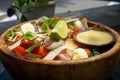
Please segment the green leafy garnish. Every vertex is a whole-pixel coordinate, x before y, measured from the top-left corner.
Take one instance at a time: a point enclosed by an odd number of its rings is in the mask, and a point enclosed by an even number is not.
[[[95,56],[100,54],[101,53],[96,50],[97,49],[92,49],[90,53],[90,56]]]
[[[32,32],[28,31],[28,33],[27,31],[23,37],[24,38],[32,40],[33,39],[36,37],[36,34]]]
[[[35,44],[30,47],[26,50],[26,52],[31,53],[31,51],[35,49],[37,47],[41,45],[41,43],[39,42]]]
[[[19,32],[21,30],[17,29],[12,29],[14,30],[11,30],[7,33],[6,38],[8,41],[13,41],[15,36],[15,32]]]

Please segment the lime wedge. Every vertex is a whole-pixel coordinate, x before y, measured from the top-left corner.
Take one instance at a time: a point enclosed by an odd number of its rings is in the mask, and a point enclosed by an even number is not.
[[[68,34],[68,30],[67,23],[63,20],[59,20],[61,21],[58,21],[54,28],[52,30],[50,34],[50,37],[58,40],[66,38]]]

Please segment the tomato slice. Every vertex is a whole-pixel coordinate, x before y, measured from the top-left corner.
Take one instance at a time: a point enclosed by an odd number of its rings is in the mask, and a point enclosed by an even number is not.
[[[42,58],[45,57],[46,53],[47,55],[47,49],[45,45],[42,45],[38,47],[33,50],[32,53],[37,54]]]
[[[24,56],[26,55],[26,49],[20,46],[18,46],[12,50],[14,53]]]

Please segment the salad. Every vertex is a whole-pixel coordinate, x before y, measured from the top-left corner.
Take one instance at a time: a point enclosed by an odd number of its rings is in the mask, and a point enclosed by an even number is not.
[[[100,54],[99,50],[95,49],[83,48],[78,45],[77,44],[74,40],[73,38],[75,35],[76,34],[83,31],[92,30],[98,30],[102,31],[105,29],[98,23],[93,26],[89,26],[86,18],[63,18],[55,17],[51,18],[44,16],[33,22],[26,22],[17,28],[11,30],[7,33],[5,41],[7,49],[11,51],[12,52],[11,54],[28,59],[33,59],[50,60],[77,60],[87,58],[93,56],[99,55]]]

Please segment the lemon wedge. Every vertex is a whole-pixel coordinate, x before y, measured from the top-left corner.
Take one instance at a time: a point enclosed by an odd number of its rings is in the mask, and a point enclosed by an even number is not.
[[[58,21],[54,28],[52,30],[50,34],[50,37],[58,40],[66,38],[68,34],[68,30],[67,23],[63,20],[59,20],[61,21]]]
[[[29,31],[29,32],[33,32],[34,34],[35,30],[34,25],[31,23],[27,23],[23,24],[20,28],[21,30],[24,34]]]

